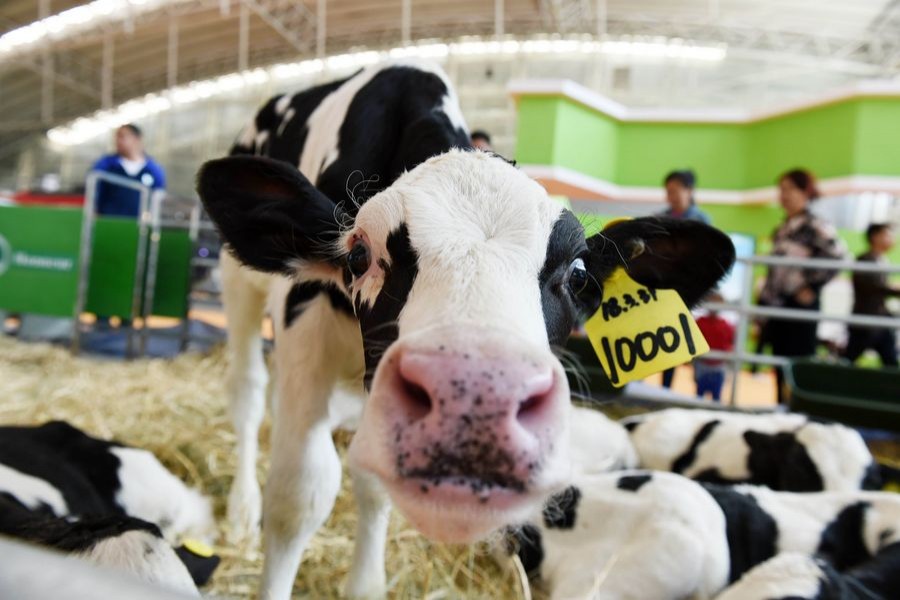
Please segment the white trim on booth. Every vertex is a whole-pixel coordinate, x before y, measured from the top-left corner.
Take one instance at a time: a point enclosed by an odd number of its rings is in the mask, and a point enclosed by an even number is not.
[[[550,194],[563,195],[575,200],[618,201],[657,203],[665,201],[663,187],[624,186],[589,176],[566,167],[534,164],[518,164],[519,168],[544,186]],[[856,175],[822,180],[819,186],[825,196],[835,196],[866,192],[886,192],[900,196],[900,177],[868,176]],[[747,190],[730,190],[697,188],[696,199],[699,204],[765,204],[776,201],[777,191],[775,185]]]

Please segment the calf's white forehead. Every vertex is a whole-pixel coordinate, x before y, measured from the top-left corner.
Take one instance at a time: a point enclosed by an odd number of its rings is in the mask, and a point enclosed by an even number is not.
[[[544,262],[551,231],[562,210],[561,206],[549,198],[542,187],[510,164],[488,153],[456,150],[431,159],[399,178],[391,188],[374,197],[360,210],[356,223],[371,239],[375,256],[389,260],[384,247],[386,237],[404,223],[408,228],[411,244],[418,256],[418,273],[416,282],[401,315],[401,330],[435,323],[443,317],[479,322],[502,320],[526,337],[547,341],[540,306],[540,292],[537,279]]]

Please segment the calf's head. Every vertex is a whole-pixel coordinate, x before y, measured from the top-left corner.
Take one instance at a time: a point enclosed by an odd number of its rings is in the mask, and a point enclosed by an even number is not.
[[[336,203],[321,194],[292,166],[262,158],[235,157],[208,162],[198,178],[201,197],[235,256],[251,267],[300,279],[328,280],[350,299],[359,322],[366,363],[367,404],[351,449],[352,462],[380,477],[400,510],[426,535],[444,541],[470,541],[517,519],[567,483],[569,392],[564,371],[552,349],[564,342],[580,315],[593,313],[602,298],[604,280],[621,264],[644,285],[677,289],[688,303],[694,302],[730,268],[734,254],[728,237],[702,224],[651,218],[621,222],[588,239],[575,216],[548,197],[543,188],[501,158],[477,151],[452,151],[433,158],[406,173],[359,208]]]

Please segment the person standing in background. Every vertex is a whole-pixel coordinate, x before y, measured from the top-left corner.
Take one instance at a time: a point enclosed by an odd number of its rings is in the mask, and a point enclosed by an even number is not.
[[[94,163],[91,170],[104,172],[131,179],[144,185],[155,192],[162,191],[166,188],[165,174],[161,166],[144,153],[142,130],[133,124],[119,126],[115,134],[115,142],[116,152],[102,157]],[[98,214],[106,216],[137,217],[140,210],[140,195],[136,190],[106,181],[98,181],[96,197],[96,210]]]
[[[854,299],[853,314],[892,316],[886,304],[886,298],[900,296],[900,288],[889,286],[887,273],[853,272]],[[847,346],[844,355],[847,360],[854,362],[868,349],[874,349],[879,355],[884,366],[898,366],[895,331],[890,328],[868,328],[850,326]],[[867,228],[866,237],[869,247],[868,251],[857,257],[858,261],[871,262],[884,264],[888,262],[885,256],[894,246],[893,233],[889,224],[872,224]]]
[[[783,174],[779,179],[779,200],[785,212],[785,221],[774,231],[772,255],[803,259],[813,258],[840,259],[845,256],[846,250],[834,227],[811,213],[809,204],[820,196],[813,173],[803,169],[794,169]],[[769,269],[759,300],[760,305],[815,311],[819,311],[821,289],[837,274],[833,270],[780,266],[773,266]],[[791,321],[772,318],[767,321],[765,336],[771,342],[773,355],[788,357],[811,356],[815,354],[817,343],[817,321]],[[776,369],[778,403],[783,403],[786,399],[783,370]]]
[[[694,375],[696,386],[696,396],[703,398],[708,391],[714,401],[719,402],[721,398],[721,392],[725,379],[727,366],[723,360],[699,357],[693,360]],[[735,327],[714,310],[708,308],[708,313],[696,319],[697,325],[707,342],[711,350],[726,352],[730,351],[734,348]],[[707,297],[707,302],[720,303],[724,301],[720,293],[714,292]]]
[[[698,221],[707,224],[711,222],[709,216],[697,207],[694,197],[694,193],[696,182],[696,177],[693,171],[689,169],[671,171],[666,177],[664,181],[667,202],[670,207],[660,215],[672,218]]]
[[[666,193],[666,198],[669,208],[659,215],[671,218],[693,220],[707,224],[711,222],[709,216],[697,207],[694,197],[694,191],[696,183],[696,177],[693,171],[689,169],[671,171],[664,179],[664,185]],[[663,370],[662,379],[662,386],[670,389],[674,380],[675,368]]]

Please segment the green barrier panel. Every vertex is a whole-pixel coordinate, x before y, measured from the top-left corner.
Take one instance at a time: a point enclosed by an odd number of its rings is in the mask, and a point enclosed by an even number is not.
[[[102,316],[112,316],[129,317],[132,311],[133,295],[133,283],[135,275],[139,232],[137,221],[133,219],[113,217],[98,217],[95,222],[92,252],[85,311]]]
[[[82,210],[59,208],[11,206],[0,206],[0,310],[55,316],[71,316],[77,293]]]
[[[900,370],[895,368],[867,369],[849,366],[820,363],[810,359],[799,359],[792,362],[786,370],[786,380],[791,389],[790,405],[792,410],[842,422],[850,425],[900,431]]]
[[[52,316],[69,317],[73,314],[77,293],[82,213],[80,209],[26,206],[0,206],[0,310]],[[132,307],[136,256],[139,234],[137,222],[131,219],[100,217],[96,221],[85,311],[104,316],[130,316]],[[192,242],[186,230],[165,230],[161,232],[153,310],[153,315],[181,318],[186,314],[190,279],[190,260],[192,253]]]
[[[135,274],[139,229],[135,220],[110,217],[99,217],[95,223],[94,243],[88,290],[88,296],[85,310],[99,315],[128,317],[131,313],[133,298],[132,284]],[[183,318],[187,311],[187,296],[190,284],[190,259],[192,252],[192,242],[187,232],[182,230],[161,230],[153,305],[150,315]],[[145,267],[150,253],[145,251]]]
[[[193,243],[187,231],[179,230],[163,230],[161,233],[153,305],[151,314],[159,316],[182,318],[186,315],[188,307],[187,299],[190,288],[190,261],[193,251]]]

